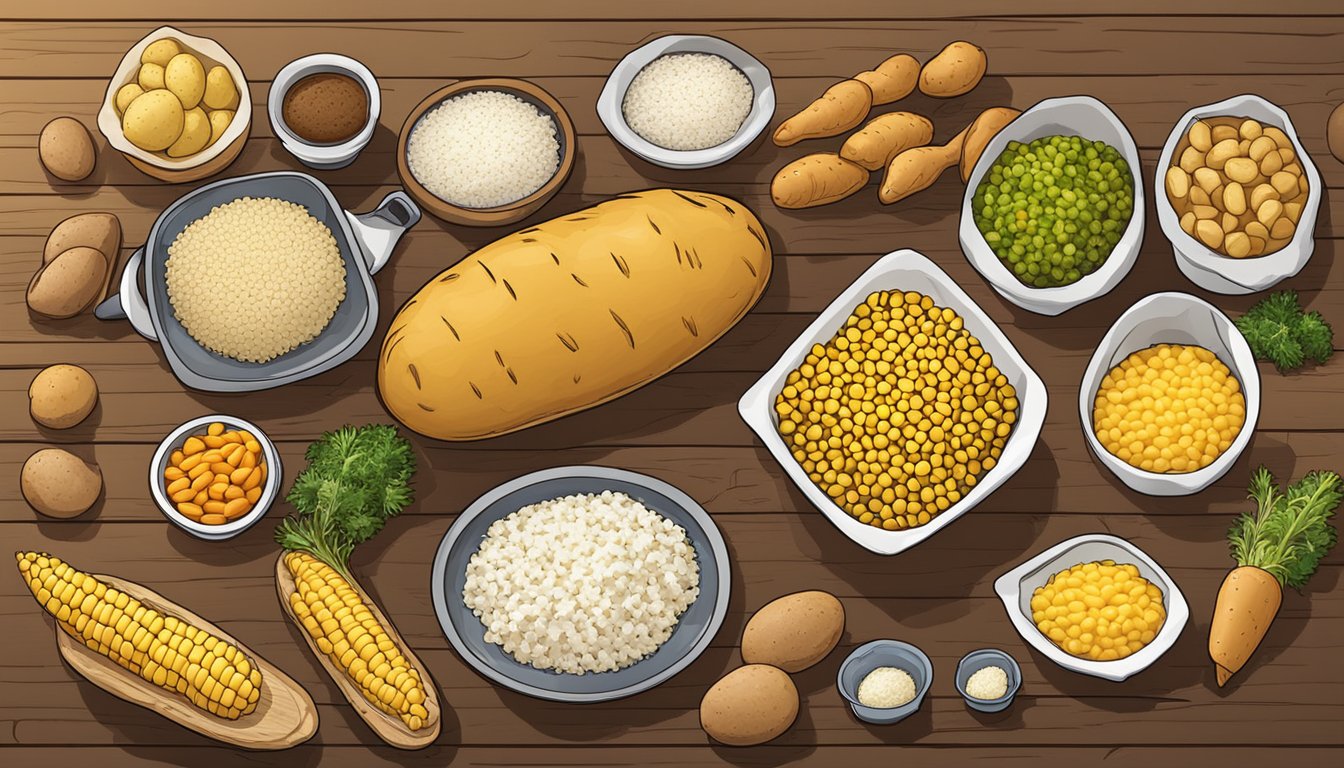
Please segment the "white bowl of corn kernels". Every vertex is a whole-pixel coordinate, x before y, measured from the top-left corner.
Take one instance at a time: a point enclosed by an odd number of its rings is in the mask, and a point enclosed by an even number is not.
[[[226,415],[214,414],[190,420],[178,426],[161,442],[150,464],[148,480],[152,496],[163,514],[173,524],[197,538],[218,541],[239,535],[263,518],[279,494],[282,476],[281,462],[275,445],[259,428],[247,421]]]

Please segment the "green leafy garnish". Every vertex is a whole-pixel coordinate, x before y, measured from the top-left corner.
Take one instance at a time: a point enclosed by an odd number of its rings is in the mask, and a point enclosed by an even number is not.
[[[1300,589],[1317,569],[1320,561],[1336,543],[1336,530],[1328,523],[1344,495],[1339,474],[1327,471],[1313,471],[1281,492],[1271,473],[1262,465],[1252,476],[1250,495],[1257,507],[1254,513],[1242,513],[1229,532],[1230,551],[1239,566],[1254,566],[1269,572],[1283,585]]]
[[[286,499],[298,512],[282,520],[276,531],[276,541],[287,550],[305,551],[349,577],[348,559],[355,546],[377,534],[388,520],[401,512],[413,500],[409,482],[416,470],[415,458],[410,443],[398,435],[396,428],[389,425],[369,425],[362,427],[347,426],[324,435],[306,449],[308,467],[299,473]]]
[[[1331,328],[1318,312],[1303,313],[1296,291],[1284,290],[1273,294],[1255,305],[1234,323],[1246,339],[1256,359],[1272,361],[1281,372],[1294,370],[1302,366],[1308,358],[1323,365],[1333,353],[1333,336]]]

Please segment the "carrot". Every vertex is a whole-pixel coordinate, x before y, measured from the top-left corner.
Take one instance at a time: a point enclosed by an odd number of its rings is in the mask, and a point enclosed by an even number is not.
[[[1256,501],[1256,511],[1241,515],[1228,533],[1230,547],[1237,566],[1225,578],[1219,590],[1212,619],[1208,647],[1210,658],[1215,663],[1217,684],[1222,688],[1247,662],[1264,637],[1281,607],[1283,586],[1302,588],[1336,540],[1336,533],[1329,520],[1342,499],[1341,478],[1335,472],[1313,471],[1281,493],[1270,472],[1262,466],[1251,476],[1250,497]]]

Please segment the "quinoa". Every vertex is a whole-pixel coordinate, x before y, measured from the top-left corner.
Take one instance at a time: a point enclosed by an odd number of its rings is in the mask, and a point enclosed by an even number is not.
[[[311,341],[327,326],[345,295],[345,266],[332,231],[300,205],[279,199],[244,197],[216,207],[186,227],[169,246],[166,267],[166,288],[175,316],[196,342],[214,353],[245,362],[264,363]]]
[[[876,668],[867,674],[861,681],[857,691],[857,697],[861,705],[876,708],[894,708],[908,703],[914,699],[917,691],[915,683],[911,675],[906,671],[896,667],[885,666]]]
[[[560,163],[560,148],[554,119],[515,95],[499,91],[484,90],[455,95],[425,114],[413,130],[407,142],[407,163],[415,179],[433,194],[449,203],[469,208],[491,208],[521,200],[540,189],[555,175]]]
[[[655,652],[671,635],[679,620],[699,594],[699,567],[685,529],[623,493],[605,491],[600,494],[577,494],[526,506],[493,523],[468,563],[462,599],[485,626],[485,640],[498,645],[520,662],[541,669],[579,675],[622,669]]]
[[[973,698],[980,700],[994,700],[1002,698],[1007,692],[1008,686],[1008,677],[1006,671],[998,666],[987,666],[977,671],[970,676],[966,684],[966,693]]]
[[[635,133],[653,144],[671,150],[700,150],[720,145],[732,138],[750,113],[754,94],[753,88],[746,76],[726,59],[718,55],[705,53],[667,54],[653,60],[635,75],[625,93],[622,109],[626,122]]]

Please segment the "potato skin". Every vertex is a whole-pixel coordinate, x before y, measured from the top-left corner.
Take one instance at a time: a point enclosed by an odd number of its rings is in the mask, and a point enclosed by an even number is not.
[[[71,518],[84,513],[95,503],[102,490],[102,477],[98,467],[86,463],[73,454],[59,448],[46,448],[33,453],[23,466],[21,473],[21,490],[26,500],[33,509],[46,516],[56,518]]]
[[[660,189],[625,195],[512,234],[484,247],[431,280],[395,315],[379,356],[378,389],[385,406],[406,428],[442,440],[472,440],[508,433],[603,403],[646,384],[692,358],[734,325],[758,301],[770,276],[771,253],[768,239],[756,215],[736,200],[700,192]]]
[[[50,262],[40,267],[31,280],[26,293],[27,304],[32,311],[43,316],[60,319],[76,316],[89,308],[106,288],[108,277],[108,262],[106,257],[95,249],[81,246],[69,249],[59,254]]]
[[[44,369],[35,376],[29,387],[30,414],[34,421],[44,426],[55,429],[66,429],[79,425],[92,411],[98,402],[98,390],[95,380],[88,371],[78,366],[66,364],[57,364]]]
[[[761,664],[743,666],[728,673],[711,687],[702,699],[699,712],[702,729],[715,740],[731,746],[751,746],[767,742],[785,732],[796,719],[799,708],[799,698],[796,686],[788,675],[778,668]]]
[[[828,592],[814,590],[795,593],[778,598],[761,608],[747,623],[742,640],[741,651],[744,662],[751,664],[769,664],[792,674],[809,668],[823,659],[834,649],[844,631],[845,615],[843,604]]]
[[[77,182],[89,176],[95,166],[96,152],[90,134],[83,124],[71,117],[58,117],[46,124],[39,135],[39,158],[44,168],[56,178],[69,182]]]
[[[919,75],[919,90],[926,95],[939,98],[950,98],[964,94],[975,88],[983,77],[987,68],[987,56],[981,48],[965,41],[957,41],[948,45],[936,56],[925,64]]]

